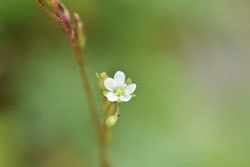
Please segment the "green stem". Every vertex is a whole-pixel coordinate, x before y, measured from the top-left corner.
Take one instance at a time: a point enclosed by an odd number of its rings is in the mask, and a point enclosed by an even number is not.
[[[89,108],[90,109],[90,113],[95,131],[97,135],[99,143],[100,164],[101,167],[110,167],[110,164],[107,158],[107,149],[106,132],[105,128],[102,128],[100,124],[99,116],[98,116],[94,101],[93,95],[91,91],[91,89],[85,69],[84,60],[82,56],[83,51],[76,44],[75,38],[72,38],[72,32],[66,27],[61,18],[60,19],[57,15],[46,8],[43,3],[43,0],[37,0],[42,9],[52,18],[60,24],[65,32],[72,48],[74,52],[77,62],[82,80],[83,87],[85,91]]]
[[[96,133],[99,139],[100,139],[101,130],[100,127],[100,123],[99,119],[95,105],[93,96],[92,94],[90,85],[85,71],[84,64],[83,60],[81,55],[82,55],[80,51],[73,46],[73,44],[71,44],[75,54],[79,69],[80,74],[82,79],[83,87],[85,91],[87,99],[88,104],[90,111],[91,116]]]
[[[111,167],[111,166],[107,160],[108,160],[107,154],[108,150],[108,137],[110,134],[111,129],[110,128],[106,126],[105,122],[108,117],[113,114],[114,110],[118,110],[118,106],[117,102],[113,103],[108,104],[108,105],[104,112],[105,112],[105,116],[102,129],[101,138],[101,148],[100,146],[101,154],[102,162],[101,166],[104,167]],[[106,100],[105,98],[104,100]]]

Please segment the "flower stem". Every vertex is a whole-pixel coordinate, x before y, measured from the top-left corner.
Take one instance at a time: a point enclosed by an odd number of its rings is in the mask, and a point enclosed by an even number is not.
[[[100,167],[111,167],[111,166],[108,160],[107,155],[108,150],[107,149],[106,130],[106,128],[102,128],[100,124],[99,118],[95,107],[94,100],[88,80],[85,70],[84,66],[84,62],[82,56],[81,50],[78,49],[74,47],[73,43],[71,41],[71,45],[74,51],[77,61],[82,79],[83,86],[85,90],[89,107],[90,108],[90,112],[95,130],[98,138],[99,144],[99,151],[100,163]]]
[[[83,87],[85,91],[87,99],[88,104],[90,111],[91,116],[96,133],[98,137],[99,139],[100,137],[101,130],[100,127],[100,123],[98,115],[96,109],[93,96],[92,94],[90,85],[85,71],[84,64],[83,60],[81,54],[82,56],[81,52],[76,49],[72,46],[72,47],[74,50],[74,51],[78,65],[80,74],[82,79]]]
[[[104,129],[105,128],[101,128],[100,120],[99,119],[95,105],[93,95],[91,91],[91,89],[86,73],[84,64],[84,60],[82,57],[82,50],[78,49],[75,44],[74,41],[71,41],[70,35],[65,29],[65,33],[68,34],[68,38],[70,42],[76,58],[81,76],[84,90],[85,90],[86,95],[89,107],[92,120],[98,139],[99,143],[99,151],[100,163],[100,167],[110,167],[110,164],[107,157],[107,148],[106,135]]]
[[[105,114],[105,116],[102,128],[101,139],[100,151],[101,155],[101,159],[102,163],[101,166],[104,167],[111,167],[111,166],[107,160],[108,160],[107,156],[108,148],[108,138],[111,131],[111,129],[110,128],[106,126],[105,122],[108,117],[113,114],[113,110],[119,109],[118,108],[118,104],[116,103],[111,103],[107,105],[107,107],[104,112]],[[106,101],[106,99],[102,99],[105,101]]]
[[[69,28],[58,15],[53,12],[52,12],[45,7],[43,3],[43,0],[37,0],[38,3],[45,12],[46,13],[57,22],[61,25],[64,31],[65,32],[69,42],[75,55],[79,69],[82,81],[82,84],[86,94],[88,106],[89,106],[90,113],[94,128],[95,132],[96,132],[99,144],[99,145],[100,167],[109,167],[111,166],[108,160],[107,155],[107,134],[105,126],[105,124],[103,128],[101,125],[99,118],[94,101],[93,95],[91,89],[85,69],[84,60],[82,56],[83,52],[83,48],[82,50],[76,43],[76,40],[74,36],[74,32],[70,29]],[[57,5],[56,9],[56,13],[60,13]],[[56,3],[60,2],[57,0]]]
[[[90,108],[90,112],[95,130],[98,138],[99,144],[99,151],[100,163],[100,167],[111,167],[110,163],[109,163],[108,159],[107,138],[107,127],[104,125],[102,129],[99,119],[94,102],[94,98],[93,97],[88,79],[85,71],[84,64],[84,60],[82,57],[82,52],[81,50],[76,48],[72,42],[71,41],[71,45],[74,51],[78,65],[82,80],[83,86],[85,90],[89,107]]]

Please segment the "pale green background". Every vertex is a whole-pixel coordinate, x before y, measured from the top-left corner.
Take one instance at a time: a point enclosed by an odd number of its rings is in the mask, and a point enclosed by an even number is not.
[[[212,0],[208,1],[194,0],[63,0],[70,11],[78,11],[85,23],[88,41],[84,56],[86,61],[87,71],[95,97],[96,103],[100,109],[101,97],[97,88],[95,73],[105,71],[111,76],[118,70],[122,70],[137,84],[136,97],[129,102],[120,104],[121,116],[113,131],[113,137],[110,146],[110,158],[114,167],[250,167],[250,26],[249,16],[250,0]],[[80,77],[73,54],[59,25],[52,21],[38,6],[35,1],[13,0],[0,0],[0,167],[98,167],[97,143],[86,104]]]

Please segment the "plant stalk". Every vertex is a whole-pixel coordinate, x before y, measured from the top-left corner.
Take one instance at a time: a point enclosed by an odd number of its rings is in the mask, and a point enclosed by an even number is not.
[[[97,135],[99,146],[100,166],[103,167],[111,167],[107,157],[107,128],[104,124],[102,128],[99,118],[95,105],[93,95],[91,89],[85,69],[84,60],[82,57],[83,49],[82,49],[77,46],[75,38],[72,38],[72,33],[64,23],[62,19],[45,7],[43,3],[43,0],[37,0],[38,3],[45,12],[46,13],[57,22],[61,25],[69,41],[76,58],[79,69],[80,74],[81,76],[83,88],[84,88],[86,95],[91,117],[93,123],[94,129]],[[59,13],[60,12],[56,11],[57,12]]]

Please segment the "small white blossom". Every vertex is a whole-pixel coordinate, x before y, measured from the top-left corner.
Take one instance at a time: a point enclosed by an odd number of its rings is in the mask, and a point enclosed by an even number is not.
[[[135,91],[136,87],[136,84],[126,83],[125,82],[125,75],[123,72],[119,71],[117,71],[114,76],[114,80],[113,78],[108,78],[104,81],[104,85],[105,87],[108,91],[104,93],[108,100],[112,102],[119,101],[127,102],[128,101],[132,98],[133,94],[131,94]]]

